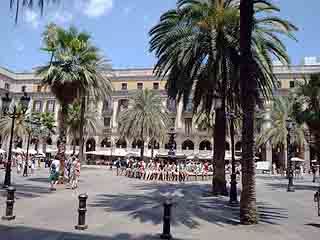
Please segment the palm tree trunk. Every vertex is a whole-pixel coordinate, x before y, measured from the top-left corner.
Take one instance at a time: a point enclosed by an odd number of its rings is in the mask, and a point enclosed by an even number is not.
[[[81,104],[80,121],[80,135],[79,158],[81,163],[85,162],[84,161],[84,156],[83,152],[84,148],[84,118],[86,107],[86,96],[85,92],[82,92],[81,95]]]
[[[213,161],[214,171],[214,175],[212,181],[212,193],[216,195],[223,195],[227,196],[228,194],[226,186],[225,173],[225,140],[226,134],[225,130],[226,128],[225,105],[225,101],[223,100],[222,108],[216,110],[215,118],[214,141],[214,156]]]
[[[65,122],[67,114],[67,104],[61,103],[61,106],[59,110],[58,116],[59,136],[57,147],[58,147],[58,152],[55,157],[57,159],[60,161],[60,178],[63,180],[59,182],[62,183],[63,183],[64,179],[64,165],[66,158],[65,154],[66,148],[66,127]]]
[[[252,62],[253,60],[251,48],[251,43],[253,26],[254,4],[253,0],[241,0],[240,5],[240,50],[241,54],[240,69],[240,77],[241,103],[243,112],[242,145],[242,188],[240,206],[240,220],[242,224],[255,224],[258,222],[257,215],[256,201],[255,180],[254,140],[254,130],[255,108],[255,99],[256,85],[253,76],[253,66]]]
[[[152,141],[151,148],[151,159],[153,159],[154,153],[154,146],[155,148],[154,144],[155,146],[155,141]]]
[[[144,141],[145,143],[143,136],[143,127],[142,127],[140,136],[141,138],[142,144],[140,150],[140,155],[142,161],[144,157]]]

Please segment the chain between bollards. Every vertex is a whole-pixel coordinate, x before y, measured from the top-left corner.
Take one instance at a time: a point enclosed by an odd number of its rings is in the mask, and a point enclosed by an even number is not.
[[[15,199],[14,194],[16,190],[14,187],[8,187],[7,192],[6,210],[5,216],[2,216],[3,221],[4,220],[9,220],[7,221],[13,220],[15,219],[15,215],[13,215],[14,199]]]
[[[75,227],[75,229],[80,230],[84,230],[88,228],[88,224],[87,226],[85,222],[87,208],[86,207],[86,203],[88,196],[87,194],[80,194],[78,198],[79,198],[79,203],[78,214],[79,212],[78,219],[78,223]]]
[[[171,225],[171,211],[172,205],[173,205],[171,200],[169,199],[165,201],[163,205],[164,209],[163,222],[163,232],[160,236],[161,239],[168,239],[168,240],[172,239],[172,236],[170,231]]]

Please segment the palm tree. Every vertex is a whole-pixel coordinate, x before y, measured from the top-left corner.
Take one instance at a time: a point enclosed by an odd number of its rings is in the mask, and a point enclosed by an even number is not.
[[[46,146],[47,142],[51,135],[55,134],[55,127],[56,129],[55,122],[55,118],[53,113],[49,112],[42,112],[40,113],[34,113],[40,124],[39,131],[39,139],[42,139],[43,145],[43,152],[46,153]]]
[[[67,30],[65,30],[55,25],[50,24],[44,33],[43,40],[45,46],[43,50],[49,53],[51,59],[47,66],[40,67],[37,72],[42,78],[42,84],[49,87],[60,103],[59,122],[59,143],[60,143],[58,155],[59,159],[64,160],[65,142],[66,127],[65,127],[67,112],[67,106],[77,99],[81,99],[81,118],[80,125],[84,126],[84,117],[86,97],[90,95],[96,99],[103,99],[111,94],[112,88],[110,80],[106,77],[105,72],[100,71],[102,67],[104,70],[106,65],[98,49],[91,44],[90,35],[84,32],[79,32],[73,27]],[[83,160],[83,127],[80,127],[80,159]]]
[[[271,110],[269,113],[269,108],[266,112],[261,112],[261,115],[270,114],[271,119],[271,126],[268,128],[262,128],[262,131],[258,135],[256,141],[257,148],[264,144],[270,141],[272,145],[276,147],[279,146],[284,146],[285,149],[287,145],[287,134],[288,134],[286,126],[286,120],[289,118],[294,119],[294,111],[295,103],[292,98],[284,97],[275,97],[273,101]],[[294,129],[293,137],[294,141],[294,145],[302,149],[304,145],[305,139],[305,127],[303,124],[297,123]],[[283,161],[285,158],[285,153],[283,150]]]
[[[170,120],[168,116],[168,113],[162,102],[162,99],[158,92],[153,90],[146,89],[138,92],[131,98],[131,106],[127,109],[121,112],[119,116],[119,132],[121,136],[137,140],[141,140],[141,160],[144,156],[144,143],[148,138],[153,139],[161,140],[161,137],[165,135],[167,131],[169,124]]]
[[[157,75],[167,78],[168,95],[186,101],[193,90],[195,112],[199,107],[201,111],[211,112],[214,100],[217,94],[222,100],[222,107],[216,111],[215,120],[216,131],[214,131],[214,154],[215,176],[213,180],[213,192],[225,194],[226,190],[224,171],[224,161],[226,125],[226,105],[231,111],[238,112],[241,97],[236,94],[240,90],[239,77],[239,63],[241,62],[239,54],[240,44],[239,36],[240,26],[240,15],[238,1],[234,0],[205,1],[197,0],[178,0],[177,9],[168,11],[161,16],[160,21],[151,31],[150,50],[154,52],[158,60],[154,70]],[[278,37],[279,33],[292,37],[292,31],[297,29],[289,22],[276,17],[270,17],[265,14],[258,14],[254,21],[254,33],[252,37],[252,51],[257,69],[255,83],[266,98],[272,95],[272,90],[278,85],[272,70],[272,58],[275,57],[285,64],[289,61],[285,48]],[[269,13],[280,11],[267,1],[255,1],[255,13]],[[254,97],[260,99],[256,91]]]
[[[68,108],[67,126],[68,130],[67,131],[70,138],[70,142],[73,142],[73,151],[75,154],[76,146],[76,140],[80,138],[79,131],[80,133],[81,123],[81,104],[77,102],[74,103],[69,105]],[[103,128],[103,122],[98,111],[93,109],[87,108],[85,112],[84,121],[84,139],[85,139],[89,136],[95,135],[97,131],[98,130]]]
[[[254,143],[254,125],[256,101],[255,95],[257,94],[257,83],[253,76],[255,71],[254,68],[252,45],[252,41],[254,26],[254,0],[240,0],[240,54],[241,58],[240,69],[241,104],[243,112],[242,146],[242,186],[243,186],[240,203],[240,221],[244,224],[256,224],[258,221],[256,203],[255,178]]]
[[[309,80],[305,79],[304,83],[299,83],[298,87],[294,93],[295,100],[294,109],[294,114],[297,122],[301,123],[305,123],[309,129],[311,133],[311,137],[310,141],[313,149],[316,152],[318,161],[320,161],[320,100],[320,74],[312,74]]]
[[[35,4],[36,1],[32,0],[10,0],[10,9],[14,9],[15,11],[15,24],[16,22],[17,24],[20,11],[20,8],[23,7],[33,8]],[[57,3],[61,0],[39,0],[37,1],[37,5],[40,9],[41,13],[42,16],[44,9],[46,3],[48,5],[50,2]]]
[[[26,131],[25,120],[27,116],[27,113],[25,113],[20,105],[18,105],[16,111],[16,115],[14,129],[14,136],[23,136],[27,133]],[[4,115],[0,120],[0,134],[3,138],[5,143],[6,141],[5,140],[9,139],[11,134],[12,120],[8,115]]]

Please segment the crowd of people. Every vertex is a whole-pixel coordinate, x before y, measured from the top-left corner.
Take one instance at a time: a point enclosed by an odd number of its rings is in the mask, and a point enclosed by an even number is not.
[[[51,159],[47,157],[39,157],[30,153],[27,158],[27,154],[23,152],[19,153],[13,153],[12,158],[12,167],[16,168],[17,174],[21,175],[25,177],[29,176],[34,174],[36,169],[41,169],[41,162],[44,162],[44,167],[49,169],[49,178],[48,176],[49,186],[50,190],[56,190],[56,185],[60,180],[66,182],[72,189],[76,189],[78,186],[78,180],[80,176],[80,161],[77,155],[72,155],[65,161],[63,169],[59,160],[55,159]],[[4,169],[6,166],[6,161],[3,161],[4,165]]]
[[[188,181],[191,176],[200,177],[203,179],[207,178],[208,176],[212,176],[212,170],[213,172],[212,164],[208,161],[198,161],[184,160],[174,161],[154,159],[147,162],[138,159],[128,158],[127,160],[119,158],[115,163],[117,171],[117,175],[123,175],[128,177],[137,178],[145,180],[168,181]]]
[[[55,159],[50,163],[50,173],[49,177],[50,189],[52,190],[56,190],[56,186],[60,179],[62,179],[62,181],[66,180],[68,185],[73,189],[74,189],[78,188],[78,181],[80,176],[80,172],[81,166],[79,158],[75,155],[72,155],[65,161],[64,168],[61,164],[59,160]]]

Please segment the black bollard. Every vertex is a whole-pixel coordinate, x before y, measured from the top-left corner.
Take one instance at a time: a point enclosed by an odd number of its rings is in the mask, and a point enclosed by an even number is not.
[[[168,240],[172,239],[171,233],[170,233],[171,215],[171,210],[172,204],[171,200],[166,200],[163,205],[164,207],[163,224],[163,232],[160,236],[161,239],[168,239]]]
[[[13,216],[14,199],[14,194],[16,190],[14,187],[9,187],[7,190],[7,196],[6,207],[6,211],[5,216],[2,216],[3,221],[4,220],[8,220],[8,221],[16,219],[15,218],[14,214]]]
[[[86,211],[87,211],[86,207],[86,203],[88,196],[87,194],[80,194],[78,198],[79,198],[79,206],[78,213],[79,211],[78,220],[78,225],[75,226],[75,229],[80,230],[84,230],[88,228],[88,225],[85,224]]]

